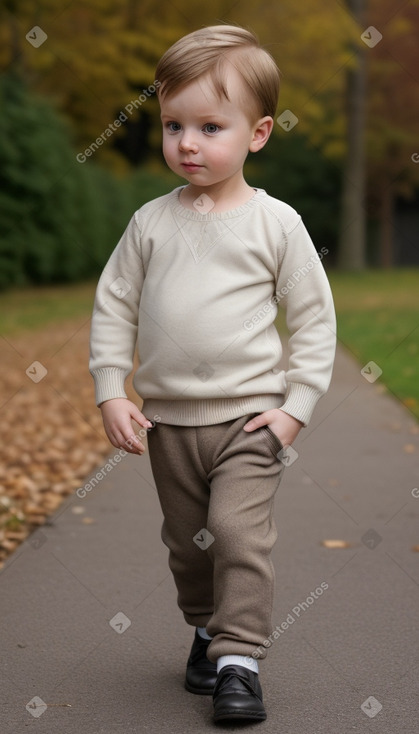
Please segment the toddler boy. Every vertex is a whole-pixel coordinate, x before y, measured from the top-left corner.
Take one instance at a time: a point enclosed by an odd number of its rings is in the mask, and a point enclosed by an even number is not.
[[[273,514],[274,497],[282,475],[287,451],[303,426],[308,424],[317,401],[329,389],[335,350],[335,315],[330,287],[318,254],[296,210],[244,181],[243,166],[248,153],[260,151],[271,134],[279,90],[279,74],[276,64],[251,32],[239,27],[222,25],[203,28],[183,37],[162,56],[156,71],[163,129],[163,153],[169,168],[188,182],[136,210],[106,266],[98,284],[92,323],[90,367],[106,433],[113,445],[141,455],[145,447],[133,432],[132,421],[149,430],[148,447],[152,470],[163,514],[162,539],[169,549],[169,563],[178,592],[178,604],[187,623],[195,627],[195,635],[186,669],[185,687],[192,693],[213,695],[214,720],[235,719],[258,721],[266,719],[256,657],[266,658],[266,647],[259,648],[272,631],[274,572],[270,554],[277,535]],[[278,303],[286,309],[290,356],[287,369],[281,368],[282,344],[274,323]],[[125,396],[124,383],[132,368],[137,336],[140,364],[133,383],[143,402],[142,411]]]

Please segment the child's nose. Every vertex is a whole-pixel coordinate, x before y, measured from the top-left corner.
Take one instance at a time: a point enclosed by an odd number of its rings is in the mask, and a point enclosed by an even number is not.
[[[193,151],[197,151],[198,146],[193,136],[190,132],[185,132],[182,136],[179,142],[179,149],[182,151],[186,151],[190,150]]]

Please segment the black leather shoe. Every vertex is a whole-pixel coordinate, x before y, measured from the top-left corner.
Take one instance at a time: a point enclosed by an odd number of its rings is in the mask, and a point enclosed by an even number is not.
[[[193,693],[203,695],[212,695],[217,677],[217,665],[209,660],[206,655],[207,650],[211,640],[207,640],[201,637],[196,629],[195,632],[195,637],[187,663],[185,683],[186,690]]]
[[[215,721],[236,719],[243,720],[264,721],[267,717],[263,702],[262,691],[257,673],[243,666],[235,665],[226,665],[219,672],[213,694],[214,716]]]

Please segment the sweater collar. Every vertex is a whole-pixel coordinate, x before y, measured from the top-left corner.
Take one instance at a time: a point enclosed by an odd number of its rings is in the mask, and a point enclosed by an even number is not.
[[[185,207],[181,204],[179,199],[181,191],[187,186],[178,186],[172,191],[173,203],[173,213],[186,219],[198,221],[209,221],[230,219],[244,214],[250,211],[266,194],[265,190],[257,187],[253,187],[255,191],[254,196],[247,202],[233,209],[221,212],[209,212],[205,214]]]

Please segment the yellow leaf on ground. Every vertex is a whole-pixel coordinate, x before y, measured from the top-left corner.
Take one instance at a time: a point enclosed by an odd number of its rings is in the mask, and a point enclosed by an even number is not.
[[[322,540],[320,544],[324,547],[331,549],[349,548],[353,545],[347,541],[339,539],[325,539],[327,540]]]

